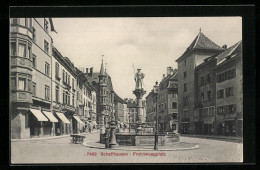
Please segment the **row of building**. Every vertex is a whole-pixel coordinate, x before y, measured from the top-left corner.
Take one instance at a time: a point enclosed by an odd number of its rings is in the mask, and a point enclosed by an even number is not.
[[[182,56],[177,59],[179,75],[178,78],[178,98],[179,126],[179,131],[183,133],[213,135],[223,135],[242,136],[243,130],[243,104],[242,73],[242,40],[228,48],[225,44],[221,47],[212,41],[200,31],[194,40],[187,49]]]
[[[167,76],[163,78],[158,86],[158,82],[146,98],[147,106],[147,122],[153,124],[156,119],[155,115],[158,111],[158,117],[159,127],[161,131],[173,131],[181,133],[212,135],[223,135],[242,136],[243,132],[243,109],[242,68],[242,41],[238,42],[229,48],[225,45],[221,47],[212,41],[200,31],[194,40],[183,54],[176,61],[178,64],[178,70],[171,71],[171,67],[167,67]]]
[[[122,112],[126,112],[126,102],[117,95],[114,91],[111,78],[107,73],[102,60],[100,72],[93,72],[93,68],[83,70],[75,67],[68,57],[64,57],[53,45],[53,40],[50,32],[55,31],[53,23],[51,18],[10,18],[10,104],[11,138],[27,138],[43,136],[52,136],[85,132],[90,128],[102,128],[108,126],[108,122],[110,121],[112,112],[118,113],[116,119],[127,122],[127,120],[121,118]]]

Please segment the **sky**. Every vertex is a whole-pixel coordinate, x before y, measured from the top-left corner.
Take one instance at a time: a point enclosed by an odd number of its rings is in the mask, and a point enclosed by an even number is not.
[[[68,57],[74,64],[77,68],[88,68],[93,67],[93,72],[99,72],[100,70],[102,55],[104,55],[104,64],[106,65],[107,73],[111,76],[114,90],[121,98],[135,98],[133,91],[135,87],[134,74],[134,69],[140,68],[145,75],[144,80],[144,88],[146,92],[145,98],[152,89],[156,81],[160,82],[166,73],[167,67],[177,68],[177,63],[174,61],[181,56],[198,34],[200,29],[207,37],[220,46],[226,44],[228,48],[242,39],[242,17],[142,17],[136,18],[53,18],[53,23],[57,34],[53,32],[51,34],[53,41],[53,45],[60,51],[62,55]]]

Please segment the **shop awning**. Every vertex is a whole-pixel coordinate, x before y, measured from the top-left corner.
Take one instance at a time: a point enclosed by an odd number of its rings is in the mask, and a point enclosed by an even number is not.
[[[63,113],[60,113],[56,112],[56,113],[58,116],[63,122],[63,123],[67,123],[70,124],[70,122],[65,116]]]
[[[79,118],[80,117],[74,116],[73,116],[79,123],[84,124]]]
[[[33,113],[33,114],[37,119],[39,121],[48,121],[48,119],[44,116],[40,110],[32,109],[30,109],[31,113]]]
[[[51,112],[43,111],[43,112],[45,115],[50,121],[51,122],[58,122],[58,121]]]

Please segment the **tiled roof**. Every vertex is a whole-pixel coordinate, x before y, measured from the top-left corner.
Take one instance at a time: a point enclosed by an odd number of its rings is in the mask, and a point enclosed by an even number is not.
[[[210,49],[219,50],[223,50],[223,49],[212,41],[206,36],[201,32],[200,32],[188,48],[188,50],[193,49]]]
[[[225,49],[222,48],[212,41],[206,36],[201,32],[199,32],[199,33],[190,45],[186,50],[176,61],[177,63],[180,58],[181,58],[187,53],[193,50],[215,50],[220,51]]]
[[[99,74],[100,73],[93,73],[92,76],[89,76],[89,75],[85,73],[84,75],[86,76],[88,81],[91,82],[95,81],[97,84],[99,81],[99,76],[98,78]]]
[[[223,52],[216,56],[217,61],[217,65],[218,65],[224,62],[227,58],[227,57],[231,57],[231,58],[235,56],[237,56],[235,55],[239,52],[241,52],[242,46],[242,41],[240,41],[238,42],[232,46],[227,49]]]

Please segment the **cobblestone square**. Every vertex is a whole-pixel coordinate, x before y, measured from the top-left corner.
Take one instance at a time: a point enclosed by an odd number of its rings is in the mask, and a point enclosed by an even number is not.
[[[188,137],[181,137],[181,142],[193,143],[199,145],[199,149],[179,151],[140,151],[141,153],[146,153],[146,155],[142,154],[138,154],[139,151],[113,150],[91,148],[78,144],[72,144],[70,141],[70,137],[65,137],[61,138],[44,140],[16,141],[11,143],[11,162],[17,164],[40,163],[111,163],[200,163],[207,162],[205,163],[228,162],[243,162],[243,144],[234,142],[222,141],[210,139],[204,139]],[[85,140],[90,141],[98,141],[99,133],[87,134]],[[150,156],[152,155],[156,155],[157,152],[157,156]]]

